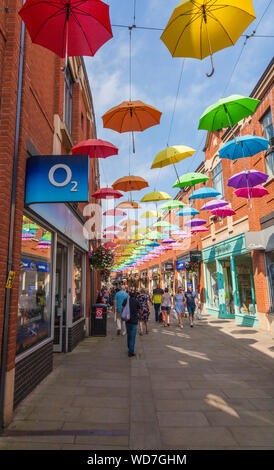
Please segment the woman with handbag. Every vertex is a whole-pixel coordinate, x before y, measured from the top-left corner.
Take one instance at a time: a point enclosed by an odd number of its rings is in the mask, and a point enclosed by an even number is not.
[[[126,321],[127,337],[128,352],[128,356],[131,357],[135,356],[134,349],[139,320],[142,318],[142,313],[141,306],[136,298],[136,294],[134,290],[129,293],[129,298],[124,300],[122,306],[123,304],[123,310],[121,318]]]
[[[179,325],[177,325],[181,328],[183,328],[183,315],[185,312],[185,298],[182,287],[179,287],[177,293],[174,297],[174,299],[175,309],[178,316]]]

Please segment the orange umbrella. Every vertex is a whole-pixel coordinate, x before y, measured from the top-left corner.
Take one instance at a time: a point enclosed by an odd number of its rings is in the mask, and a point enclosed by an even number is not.
[[[133,153],[135,153],[134,138],[133,132],[137,131],[141,132],[152,126],[159,125],[162,113],[155,108],[140,101],[125,101],[120,104],[112,108],[102,116],[104,128],[109,128],[120,133],[128,132],[132,132],[133,144]]]
[[[112,184],[112,188],[116,190],[119,190],[127,192],[128,191],[133,191],[137,190],[137,191],[149,186],[147,181],[141,177],[129,175],[121,178],[117,180]]]
[[[128,219],[121,221],[119,224],[119,225],[126,226],[139,225],[139,222],[135,220],[129,219]]]
[[[123,202],[122,202],[116,206],[116,208],[133,209],[137,209],[142,207],[136,202],[132,201],[125,201]]]

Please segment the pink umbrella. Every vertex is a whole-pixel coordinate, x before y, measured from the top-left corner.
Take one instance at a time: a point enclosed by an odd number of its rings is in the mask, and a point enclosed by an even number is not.
[[[118,236],[116,234],[112,233],[107,233],[109,234],[105,234],[104,233],[103,238],[108,239],[118,239]]]
[[[202,232],[208,231],[209,230],[205,227],[195,227],[191,229],[191,233]]]
[[[188,234],[184,231],[180,230],[174,230],[176,231],[172,231],[171,234],[171,235],[176,236],[181,236],[179,237],[185,236]]]
[[[249,198],[257,198],[262,197],[268,194],[269,194],[268,190],[262,186],[260,185],[258,185],[251,188],[240,188],[235,191],[236,196],[248,199]]]
[[[121,227],[115,226],[110,226],[108,227],[107,227],[103,230],[106,231],[112,231],[110,232],[114,231],[112,232],[116,231],[120,231],[121,229]]]
[[[215,209],[211,211],[211,214],[216,215],[220,217],[225,217],[234,215],[237,213],[234,210],[229,207],[225,207],[223,208]]]
[[[91,195],[93,197],[97,199],[114,199],[123,197],[123,194],[118,191],[111,188],[101,188]]]
[[[106,158],[110,156],[118,154],[118,148],[109,142],[98,139],[88,139],[88,140],[80,142],[71,149],[73,154],[84,155],[88,154],[92,158]]]
[[[106,242],[104,245],[105,247],[109,249],[114,249],[112,248],[116,247],[116,244],[112,242]]]
[[[119,209],[114,208],[116,209],[111,209],[104,212],[103,215],[106,216],[125,216],[126,214],[127,213]]]

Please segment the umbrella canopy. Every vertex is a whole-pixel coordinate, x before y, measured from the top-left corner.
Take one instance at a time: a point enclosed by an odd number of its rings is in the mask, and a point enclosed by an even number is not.
[[[93,193],[92,196],[93,197],[97,199],[114,199],[123,197],[123,193],[122,195],[119,191],[116,191],[111,188],[102,188]]]
[[[141,228],[137,228],[134,233],[149,233],[150,231],[150,229],[143,227],[139,227]]]
[[[191,233],[195,233],[208,231],[208,229],[207,228],[202,226],[197,226],[199,227],[195,227],[191,229]]]
[[[121,133],[135,131],[143,131],[152,126],[159,125],[162,113],[155,108],[140,101],[125,101],[120,104],[112,108],[102,116],[103,122],[103,127],[111,129]]]
[[[186,222],[185,223],[186,226],[194,227],[199,226],[206,224],[206,220],[202,219],[200,219],[196,218],[192,219]]]
[[[206,198],[219,196],[222,194],[213,188],[209,187],[203,187],[205,188],[201,188],[193,192],[189,197],[189,199],[204,199]]]
[[[141,216],[141,218],[149,218],[147,219],[154,218],[162,218],[163,216],[163,214],[159,212],[155,211],[148,211],[144,212]]]
[[[241,34],[256,17],[253,9],[252,0],[245,0],[240,2],[234,1],[212,0],[182,0],[175,9],[161,37],[173,57],[189,57],[202,59],[210,55],[212,59],[213,53],[235,44]],[[214,73],[214,67],[211,73],[206,75],[210,76]]]
[[[133,191],[137,190],[137,191],[149,186],[147,181],[141,177],[129,175],[121,178],[116,181],[111,185],[113,189],[127,192],[128,191]]]
[[[125,216],[126,214],[127,213],[123,211],[116,208],[115,209],[111,209],[104,212],[103,215],[106,216]]]
[[[156,191],[149,193],[142,197],[141,202],[149,202],[156,201],[167,200],[171,199],[171,195],[170,197],[167,193],[159,191]]]
[[[166,221],[160,221],[155,223],[154,222],[153,227],[164,227],[171,228],[173,225]]]
[[[246,188],[240,188],[235,191],[236,196],[248,199],[249,198],[257,198],[262,197],[268,194],[269,194],[268,190],[262,186],[261,185],[257,185],[257,186]]]
[[[118,224],[120,225],[123,226],[128,226],[139,225],[139,222],[135,220],[131,219],[127,219],[122,221]]]
[[[216,103],[210,106],[205,110],[200,119],[198,128],[208,130],[212,132],[227,127],[231,127],[237,123],[244,118],[254,113],[260,101],[258,100],[240,95],[231,95],[231,96],[218,100]]]
[[[116,209],[120,208],[129,209],[138,209],[142,207],[136,202],[134,201],[123,201],[117,205]]]
[[[191,216],[199,214],[200,212],[194,208],[190,207],[186,207],[181,210],[179,210],[176,214],[176,216],[180,216],[184,217],[187,216]]]
[[[116,234],[112,233],[106,233],[108,234],[104,234],[103,237],[104,239],[108,239],[112,240],[113,239],[117,239],[119,238]]]
[[[154,159],[152,164],[150,169],[161,168],[168,165],[177,163],[182,160],[194,154],[196,152],[193,148],[181,145],[177,146],[172,146],[165,149],[159,152]]]
[[[176,243],[176,240],[169,238],[165,239],[161,242],[164,244],[171,244]]]
[[[187,186],[192,186],[199,183],[204,182],[206,182],[209,178],[209,177],[201,173],[195,172],[191,172],[181,176],[174,184],[173,187],[177,187],[181,188]]]
[[[229,203],[223,200],[214,199],[210,201],[209,201],[201,207],[201,210],[208,210],[217,209],[221,207],[229,205],[227,204]]]
[[[176,231],[180,231],[180,226],[173,224],[172,224],[168,227],[166,227],[165,231],[167,232]]]
[[[107,41],[112,38],[112,33],[109,15],[109,6],[100,0],[89,0],[85,1],[73,0],[68,1],[60,0],[49,1],[47,0],[27,0],[19,12],[27,28],[33,43],[38,44],[52,51],[61,57],[70,56],[93,56],[100,47]]]
[[[236,188],[250,188],[258,185],[267,181],[269,175],[266,174],[256,170],[246,170],[232,176],[228,181],[228,186],[230,186]]]
[[[182,208],[185,206],[185,203],[181,202],[183,201],[175,200],[170,200],[172,201],[168,201],[161,206],[160,209],[163,210],[172,210]]]
[[[118,226],[110,226],[108,227],[107,227],[103,230],[105,231],[109,231],[111,232],[118,231],[122,228]]]
[[[111,242],[107,242],[103,245],[108,249],[112,249],[117,245],[115,243]]]
[[[173,236],[180,237],[184,237],[188,234],[184,231],[182,230],[173,230],[175,231],[171,231],[171,235]]]
[[[225,217],[234,215],[237,213],[234,210],[229,207],[227,207],[222,208],[212,209],[211,214],[221,217]]]
[[[261,137],[249,135],[238,137],[234,140],[230,141],[223,145],[223,147],[219,149],[219,158],[226,158],[231,160],[235,160],[241,158],[250,157],[258,153],[267,149],[269,144],[269,140]]]
[[[158,231],[152,231],[144,236],[146,237],[144,238],[152,240],[158,239],[161,239],[168,238],[168,236]]]
[[[92,158],[106,158],[113,155],[117,155],[119,150],[114,145],[109,142],[98,139],[88,139],[88,140],[80,142],[71,149],[73,155],[74,154],[83,155],[88,154]]]

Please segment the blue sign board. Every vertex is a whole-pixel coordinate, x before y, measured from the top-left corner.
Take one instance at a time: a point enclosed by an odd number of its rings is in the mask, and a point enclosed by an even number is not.
[[[50,267],[48,263],[40,262],[31,260],[21,259],[21,266],[25,269],[23,270],[33,271],[46,272],[50,272]]]
[[[182,259],[184,260],[177,261],[176,266],[177,271],[183,270],[185,267],[185,265],[191,260],[188,258],[186,259]]]
[[[88,155],[59,155],[55,156],[49,155],[47,156],[32,156],[27,161],[26,183],[25,194],[25,204],[35,203],[58,202],[89,202],[88,182],[89,172],[89,159]]]

